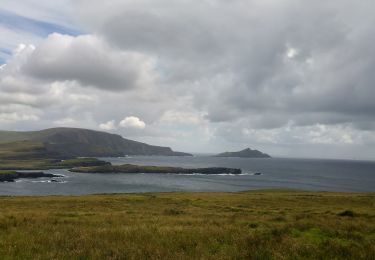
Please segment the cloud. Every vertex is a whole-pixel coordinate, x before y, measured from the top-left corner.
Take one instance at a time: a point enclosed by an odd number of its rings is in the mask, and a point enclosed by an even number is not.
[[[75,119],[68,117],[60,119],[54,121],[53,123],[57,126],[65,127],[70,126],[75,126],[79,125],[79,121],[78,123]]]
[[[116,50],[111,48],[97,37],[92,35],[85,35],[75,37],[53,33],[32,53],[22,69],[26,74],[39,79],[53,81],[76,81],[83,86],[91,86],[108,90],[115,90],[119,91],[143,86],[148,84],[152,84],[153,77],[152,72],[152,60],[145,55],[134,52],[127,52]]]
[[[37,79],[25,74],[22,69],[24,65],[37,47],[32,45],[20,44],[12,53],[12,58],[0,69],[0,112],[2,115],[2,127],[18,125],[22,125],[30,127],[37,124],[51,126],[58,122],[70,123],[63,120],[64,118],[68,118],[70,113],[74,114],[75,118],[80,115],[85,114],[85,112],[76,113],[78,108],[84,110],[86,105],[95,105],[97,102],[95,94],[86,92],[78,85],[71,82],[60,82],[56,81],[50,82]]]
[[[0,113],[0,121],[1,123],[5,123],[23,121],[38,121],[39,119],[40,118],[36,115],[27,113],[9,112],[11,113]]]
[[[19,14],[34,19],[40,15],[45,22],[67,26],[73,21],[63,21],[69,12],[67,6],[75,10],[75,16],[80,28],[85,28],[85,35],[75,36],[55,33],[42,40],[30,32],[25,38],[19,33],[0,26],[0,32],[7,36],[0,39],[0,47],[7,46],[0,58],[7,58],[7,64],[0,69],[0,103],[4,113],[8,113],[5,128],[46,126],[70,118],[84,127],[106,128],[122,134],[165,145],[173,145],[181,150],[208,149],[216,151],[234,149],[240,144],[249,143],[283,155],[298,148],[298,154],[305,150],[318,155],[339,146],[348,154],[350,150],[341,147],[364,147],[363,154],[374,152],[375,120],[375,73],[375,58],[373,46],[375,39],[375,18],[372,14],[374,3],[369,0],[358,2],[344,0],[301,2],[290,0],[276,1],[246,0],[226,1],[218,0],[186,1],[164,0],[107,0],[78,0],[71,3],[59,0],[59,6],[63,12],[57,12],[48,1],[27,0],[28,5],[34,3],[52,9],[51,13],[38,14],[43,8],[32,10],[26,16],[27,8],[23,5]],[[17,13],[17,2],[9,1],[7,11]],[[10,54],[7,50],[16,42],[25,44]],[[36,116],[37,121],[21,122],[22,115]],[[139,116],[123,119],[123,114]],[[122,122],[115,130],[116,122]]]
[[[179,124],[196,125],[200,124],[202,120],[202,116],[196,114],[192,112],[184,112],[173,110],[169,110],[164,113],[160,119],[161,122],[164,122],[174,124]]]
[[[99,127],[100,129],[108,131],[113,130],[115,130],[116,129],[115,122],[116,121],[113,120],[109,121],[105,123],[100,124]]]
[[[373,78],[369,71],[374,67],[374,59],[365,54],[372,51],[371,45],[374,19],[368,12],[368,4],[359,4],[348,1],[335,1],[328,3],[296,3],[292,1],[285,1],[269,3],[262,1],[202,1],[194,6],[191,2],[161,1],[120,1],[112,0],[110,4],[97,1],[89,8],[79,9],[85,22],[91,26],[110,43],[125,50],[137,51],[158,56],[158,64],[164,73],[164,79],[170,87],[180,85],[179,91],[185,91],[194,96],[195,102],[199,109],[207,111],[207,118],[213,122],[224,121],[231,121],[235,118],[245,117],[264,111],[279,115],[281,119],[275,127],[285,124],[292,119],[298,124],[299,117],[310,118],[310,124],[316,123],[316,113],[335,114],[346,117],[345,122],[356,121],[359,114],[367,113],[367,120],[374,120],[375,108],[370,98],[375,94],[371,84]],[[88,1],[80,0],[81,6],[87,6]],[[353,22],[361,25],[354,27]],[[355,14],[347,10],[356,10]]]
[[[145,122],[141,121],[138,117],[132,116],[131,116],[123,119],[118,125],[124,128],[139,129],[144,129],[146,126]]]

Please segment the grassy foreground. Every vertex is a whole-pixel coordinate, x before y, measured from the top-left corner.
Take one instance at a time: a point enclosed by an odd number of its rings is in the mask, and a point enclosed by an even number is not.
[[[116,195],[99,195],[75,197],[0,197],[0,259],[6,259],[375,259],[375,193],[352,194],[334,193],[318,193],[283,191],[255,191],[238,193],[168,193]]]

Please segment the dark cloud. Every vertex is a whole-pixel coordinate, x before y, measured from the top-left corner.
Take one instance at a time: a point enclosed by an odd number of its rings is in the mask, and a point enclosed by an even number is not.
[[[210,87],[199,84],[199,88],[196,92],[198,108],[207,110],[208,114],[207,118],[214,122],[226,121],[268,111],[266,115],[271,115],[272,124],[255,124],[278,127],[293,119],[297,124],[301,114],[310,119],[310,124],[322,122],[335,124],[345,118],[347,122],[354,121],[358,115],[368,114],[368,120],[374,120],[375,108],[372,99],[375,95],[372,85],[375,56],[369,54],[374,52],[371,46],[375,33],[372,25],[375,21],[368,11],[370,4],[359,4],[348,1],[330,1],[329,3],[284,1],[277,3],[269,3],[258,1],[201,1],[196,4],[172,1],[142,1],[138,3],[113,1],[112,3],[122,8],[109,10],[107,5],[98,4],[87,12],[83,10],[87,22],[95,25],[99,32],[110,42],[122,48],[144,52],[158,57],[158,61],[169,84],[173,84],[173,80],[183,80],[192,83],[203,81],[207,84],[217,84],[217,75],[230,76],[231,84]],[[92,21],[91,16],[100,10],[104,14],[99,21]],[[338,115],[340,120],[333,119],[330,123],[324,113]],[[295,50],[294,56],[288,57],[289,50]],[[275,114],[285,120],[274,120]],[[322,120],[317,119],[317,114],[322,115]]]

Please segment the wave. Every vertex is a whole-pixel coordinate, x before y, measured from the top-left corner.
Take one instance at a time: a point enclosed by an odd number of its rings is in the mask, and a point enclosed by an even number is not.
[[[60,184],[67,183],[67,181],[56,180],[52,179],[53,180],[35,180],[30,182],[35,183],[58,183]]]
[[[212,176],[210,175],[217,176],[257,176],[262,175],[264,174],[256,173],[246,173],[236,174],[228,173],[212,174],[207,174],[197,173],[187,174],[173,173],[169,173],[175,175],[179,175],[192,176],[190,175],[197,176],[201,175],[206,176]]]

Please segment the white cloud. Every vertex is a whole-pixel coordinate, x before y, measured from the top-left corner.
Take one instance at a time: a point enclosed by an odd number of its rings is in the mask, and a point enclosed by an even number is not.
[[[39,119],[39,117],[38,116],[34,114],[22,113],[17,112],[13,112],[11,113],[0,113],[0,122],[3,123],[12,123],[22,121],[38,121]]]
[[[299,54],[299,51],[298,50],[293,48],[290,48],[287,50],[287,54],[286,54],[288,58],[292,59]]]
[[[122,120],[119,125],[124,128],[142,129],[144,129],[146,126],[145,122],[144,122],[137,117],[133,116],[129,116],[131,117],[127,117]]]
[[[105,123],[100,124],[99,127],[100,129],[108,131],[113,130],[115,130],[116,129],[115,122],[116,121],[113,120],[109,121]]]
[[[22,69],[24,65],[36,49],[33,45],[20,44],[13,52],[13,56],[8,62],[0,71],[0,111],[2,115],[3,128],[6,125],[23,124],[29,126],[30,124],[25,122],[35,121],[43,122],[43,117],[47,120],[49,125],[57,123],[71,125],[71,122],[62,121],[60,122],[61,118],[66,118],[68,113],[77,108],[82,109],[89,104],[94,106],[97,102],[96,95],[91,92],[85,92],[79,85],[72,82],[46,81],[37,79],[25,74]],[[82,112],[74,116],[79,116]]]
[[[200,124],[203,120],[201,116],[191,112],[168,110],[163,114],[160,120],[161,122],[172,123],[184,124],[191,125],[191,124],[195,125]]]
[[[69,117],[67,117],[65,118],[59,119],[54,121],[53,123],[57,126],[65,127],[70,126],[76,126],[80,123],[78,122],[74,119]]]
[[[106,90],[111,90],[118,91],[140,87],[145,87],[153,84],[153,81],[156,76],[153,71],[153,60],[146,55],[140,53],[128,51],[123,51],[112,48],[104,41],[94,35],[84,35],[76,37],[54,33],[49,36],[43,43],[38,46],[21,69],[30,76],[40,79],[50,81],[77,81],[83,86],[91,86]]]

